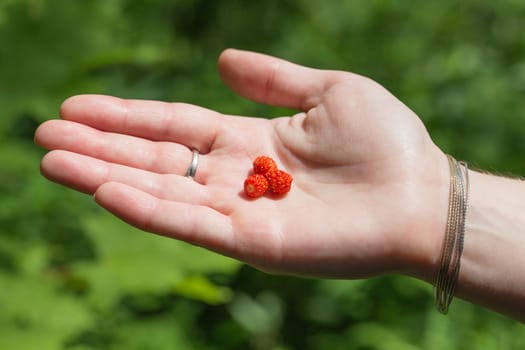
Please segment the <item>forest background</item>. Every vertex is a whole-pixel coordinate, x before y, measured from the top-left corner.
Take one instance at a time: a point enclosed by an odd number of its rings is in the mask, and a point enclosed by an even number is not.
[[[385,276],[367,280],[343,281],[271,276],[227,258],[175,241],[134,230],[95,206],[90,198],[46,181],[39,173],[39,161],[44,151],[33,144],[33,133],[38,123],[57,117],[60,103],[71,94],[100,93],[124,97],[194,103],[226,113],[270,118],[294,113],[245,101],[224,88],[216,72],[216,58],[224,48],[233,47],[263,52],[314,67],[347,70],[368,76],[384,85],[422,118],[436,143],[445,151],[488,171],[525,177],[525,2],[521,0],[406,1],[224,0],[111,0],[1,0],[0,5],[0,349],[83,349],[380,349],[385,350],[440,349],[525,349],[525,326],[462,300],[455,300],[446,318],[434,310],[431,286],[405,276]]]

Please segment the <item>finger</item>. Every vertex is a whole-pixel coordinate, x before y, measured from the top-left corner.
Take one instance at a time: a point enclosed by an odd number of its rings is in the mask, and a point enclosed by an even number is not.
[[[51,120],[42,124],[35,133],[35,141],[41,146],[51,150],[59,149],[82,154],[109,162],[163,174],[175,174],[184,175],[191,160],[192,152],[188,147],[173,142],[155,142],[145,139],[127,135],[105,132],[74,122],[59,120]],[[200,175],[204,172],[201,158]]]
[[[202,153],[208,153],[219,129],[222,114],[196,106],[187,104],[140,100],[127,100],[109,96],[99,95],[79,95],[68,98],[61,106],[60,115],[64,119],[88,125],[100,130],[131,135],[158,141],[167,141],[179,143],[191,148],[196,148]]]
[[[175,238],[225,254],[230,255],[233,250],[234,243],[232,226],[228,217],[206,206],[193,205],[185,203],[164,200],[123,184],[111,182],[103,185],[96,191],[95,198],[97,203],[128,223],[140,229],[151,232]]]
[[[207,188],[188,178],[175,175],[162,175],[117,164],[110,163],[86,156],[60,150],[47,153],[41,163],[42,174],[48,179],[82,192],[92,194],[103,184],[109,182],[119,182],[138,189],[160,199],[173,200],[194,204],[208,205],[211,201],[209,192]]]
[[[330,86],[339,81],[350,78],[351,74],[341,72],[313,69],[300,66],[278,58],[256,53],[231,49],[227,49],[219,57],[218,66],[220,74],[225,83],[237,93],[254,101],[306,111],[318,105],[323,94]]]

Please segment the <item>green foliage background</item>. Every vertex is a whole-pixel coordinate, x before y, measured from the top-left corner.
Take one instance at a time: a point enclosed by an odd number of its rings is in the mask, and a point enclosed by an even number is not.
[[[478,167],[507,174],[525,175],[525,101],[525,2],[518,0],[411,1],[217,0],[112,0],[2,0],[0,10],[0,349],[345,349],[524,349],[525,326],[457,299],[447,318],[434,311],[431,287],[413,279],[395,276],[353,281],[316,280],[270,276],[226,258],[186,244],[138,232],[98,209],[89,198],[44,181],[37,168],[43,152],[31,143],[35,127],[44,120],[57,117],[59,104],[68,96],[80,93],[104,93],[129,98],[144,98],[195,103],[227,113],[270,117],[291,112],[243,101],[223,87],[214,68],[218,54],[228,46],[268,53],[307,65],[358,72],[379,81],[421,116],[438,146]]]

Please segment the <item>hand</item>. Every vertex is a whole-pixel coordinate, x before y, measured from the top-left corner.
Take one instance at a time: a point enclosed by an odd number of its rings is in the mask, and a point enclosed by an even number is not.
[[[49,179],[86,193],[94,193],[98,204],[138,228],[192,243],[244,261],[264,270],[313,276],[356,278],[398,271],[430,280],[439,255],[447,214],[449,174],[446,157],[432,142],[419,118],[380,85],[368,79],[351,73],[310,69],[268,56],[227,49],[219,59],[219,71],[226,84],[241,95],[258,102],[297,109],[299,114],[271,120],[225,115],[189,104],[117,99],[113,97],[88,95],[71,97],[61,107],[61,120],[47,121],[36,132],[36,142],[51,151],[42,159],[41,172]],[[264,197],[251,201],[242,192],[243,182],[250,170],[253,159],[259,155],[270,155],[294,178],[291,192],[282,198]],[[184,177],[191,159],[191,148],[197,148],[201,154],[195,180]]]

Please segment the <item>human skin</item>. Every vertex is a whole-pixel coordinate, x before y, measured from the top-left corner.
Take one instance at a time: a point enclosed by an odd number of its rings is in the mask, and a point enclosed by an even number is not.
[[[333,278],[363,278],[390,273],[406,274],[433,283],[436,277],[447,218],[449,183],[449,171],[447,157],[433,142],[418,116],[380,85],[369,79],[352,73],[312,69],[264,55],[231,49],[223,52],[218,61],[219,72],[226,85],[242,96],[258,102],[295,109],[299,112],[291,117],[271,119],[232,116],[188,104],[133,100],[97,95],[74,96],[64,102],[60,111],[61,120],[52,120],[40,125],[35,137],[36,143],[50,150],[41,163],[42,174],[51,180],[94,196],[97,203],[130,224],[144,230],[192,243],[240,260],[267,272]],[[507,209],[524,208],[525,189],[523,183],[472,172],[471,207],[467,216],[466,240],[458,293],[463,297],[524,321],[525,287],[510,286],[524,281],[523,273],[511,280],[508,273],[510,254],[513,264],[523,256],[524,236],[519,231],[520,215],[505,216]],[[260,155],[268,155],[294,177],[292,191],[282,198],[267,196],[253,200],[242,194],[242,186],[253,160]],[[194,147],[201,155],[195,179],[184,178]],[[507,237],[497,257],[485,253],[501,240],[495,236],[503,234]],[[501,215],[489,220],[494,208],[485,201],[498,195],[497,208]],[[517,230],[500,232],[499,219]],[[490,261],[490,276],[485,275],[489,256],[497,261]]]

